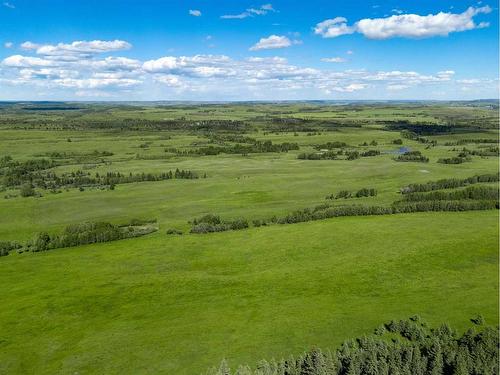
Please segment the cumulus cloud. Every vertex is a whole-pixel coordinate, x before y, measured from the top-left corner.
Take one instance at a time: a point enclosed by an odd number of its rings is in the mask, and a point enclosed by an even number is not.
[[[50,88],[57,87],[83,89],[117,89],[139,85],[142,81],[142,62],[130,58],[109,56],[102,58],[97,58],[100,54],[112,52],[130,48],[132,46],[127,42],[118,40],[110,41],[94,40],[96,41],[76,41],[68,44],[60,43],[55,45],[47,44],[39,44],[28,41],[21,44],[20,48],[36,56],[14,55],[6,57],[0,64],[0,74],[9,77],[3,81],[15,84],[28,84]]]
[[[347,25],[347,19],[343,17],[337,17],[333,19],[328,19],[317,24],[314,29],[314,33],[321,36],[325,38],[332,38],[337,37],[342,35],[351,34],[355,32],[355,28]]]
[[[202,14],[200,10],[189,10],[189,15],[197,17],[201,16]]]
[[[266,38],[262,38],[254,45],[249,49],[252,51],[256,51],[266,49],[277,49],[289,47],[293,44],[300,44],[302,41],[295,40],[291,41],[288,37],[284,36],[272,35]]]
[[[384,18],[365,19],[361,19],[351,26],[347,25],[347,19],[343,17],[337,17],[333,19],[328,19],[317,24],[314,29],[315,34],[319,35],[325,38],[332,38],[348,34],[359,33],[370,39],[386,39],[395,37],[412,38],[426,38],[436,36],[446,36],[454,32],[458,32],[482,28],[489,26],[487,22],[476,23],[473,18],[480,14],[486,14],[492,12],[489,6],[478,7],[470,7],[462,13],[457,14],[449,12],[441,12],[424,16],[415,14],[399,14]]]
[[[11,42],[5,42],[4,44],[4,48],[5,48],[9,49],[13,47],[13,43]]]
[[[226,19],[243,19],[249,17],[260,16],[265,15],[270,12],[275,12],[277,11],[273,8],[272,4],[265,4],[257,8],[249,8],[242,12],[237,14],[227,15],[223,15],[219,18]]]
[[[28,41],[21,44],[21,48],[27,50],[34,50],[36,54],[43,55],[47,57],[52,56],[60,56],[58,57],[66,56],[70,57],[81,56],[89,56],[97,54],[126,50],[131,48],[131,44],[125,41],[119,40],[108,41],[98,40],[91,41],[75,41],[69,44],[59,43],[55,45],[45,44],[38,44]]]
[[[323,58],[320,60],[324,62],[335,63],[342,63],[347,61],[347,59],[340,57],[333,57],[331,58]]]
[[[472,77],[455,80],[455,72],[449,68],[429,74],[412,71],[381,71],[351,70],[335,71],[291,64],[288,60],[282,57],[252,57],[237,59],[224,55],[165,56],[145,61],[117,56],[102,56],[100,52],[88,51],[115,50],[107,43],[98,48],[94,45],[67,44],[72,52],[75,48],[79,52],[70,59],[65,55],[45,53],[42,47],[46,44],[27,43],[24,47],[27,53],[8,56],[0,62],[0,80],[3,85],[23,85],[37,92],[45,90],[61,90],[84,96],[91,92],[118,95],[145,89],[152,92],[169,92],[176,97],[195,98],[199,94],[204,98],[225,99],[229,97],[265,99],[274,98],[310,97],[307,92],[317,97],[352,97],[388,93],[419,87],[440,89],[444,85],[459,85],[476,90],[490,90],[498,85],[498,81],[485,82]],[[322,59],[328,62],[342,61],[338,56]],[[282,40],[278,39],[269,44],[276,46]],[[289,39],[285,44],[294,44]],[[68,46],[61,49],[67,51]]]

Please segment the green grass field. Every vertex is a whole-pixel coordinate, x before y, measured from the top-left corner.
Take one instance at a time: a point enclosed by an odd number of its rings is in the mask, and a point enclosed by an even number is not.
[[[316,346],[329,348],[347,338],[370,331],[383,321],[419,314],[432,323],[447,321],[458,327],[467,326],[469,318],[480,312],[491,323],[497,322],[498,270],[497,259],[498,237],[498,217],[496,212],[393,215],[389,217],[341,218],[317,222],[190,237],[168,238],[160,235],[99,245],[60,250],[23,257],[6,257],[1,264],[2,301],[9,301],[0,312],[2,330],[1,373],[47,374],[62,373],[100,374],[144,373],[187,374],[199,373],[225,357],[232,363],[252,363],[261,358],[280,357]]]
[[[199,374],[226,357],[231,365],[256,362],[262,358],[279,358],[315,347],[332,348],[347,339],[368,333],[385,321],[418,314],[431,323],[445,322],[464,330],[471,317],[481,313],[490,325],[498,322],[498,211],[436,212],[341,218],[199,235],[189,234],[189,220],[211,212],[227,219],[260,219],[322,204],[328,194],[368,187],[378,189],[377,197],[354,198],[333,202],[337,204],[389,205],[402,197],[398,189],[409,184],[498,172],[498,156],[476,157],[462,164],[441,164],[436,160],[455,156],[461,147],[481,151],[487,146],[477,143],[449,147],[446,142],[468,139],[499,139],[496,126],[424,136],[439,143],[434,147],[405,138],[402,145],[427,155],[429,163],[405,163],[393,161],[400,132],[385,130],[383,122],[398,119],[444,125],[452,118],[488,123],[499,111],[480,107],[446,106],[359,106],[357,111],[348,106],[236,104],[204,107],[162,106],[142,107],[98,106],[69,114],[24,112],[18,108],[0,109],[6,125],[0,125],[0,157],[7,155],[18,161],[46,158],[53,152],[82,155],[98,150],[114,153],[104,161],[79,161],[72,155],[51,170],[59,174],[83,169],[91,172],[158,173],[179,168],[207,174],[207,178],[119,184],[113,189],[63,187],[58,195],[37,187],[42,197],[20,197],[17,187],[2,187],[0,205],[0,241],[29,241],[39,232],[60,233],[67,225],[93,221],[121,223],[134,219],[158,219],[159,231],[144,237],[33,253],[11,254],[0,259],[0,374]],[[192,150],[211,144],[207,132],[188,130],[66,129],[57,127],[69,118],[84,122],[103,118],[119,122],[129,119],[177,119],[183,116],[194,122],[209,118],[243,120],[253,126],[241,134],[263,141],[299,143],[300,150],[281,153],[220,154],[215,156],[170,155],[165,148]],[[299,152],[314,152],[314,145],[333,141],[345,142],[354,150],[378,149],[381,155],[353,160],[298,160]],[[307,118],[318,132],[272,131],[263,116]],[[315,121],[361,121],[361,127],[328,127]],[[182,237],[165,234],[170,227],[184,231]],[[374,140],[377,146],[359,146]]]

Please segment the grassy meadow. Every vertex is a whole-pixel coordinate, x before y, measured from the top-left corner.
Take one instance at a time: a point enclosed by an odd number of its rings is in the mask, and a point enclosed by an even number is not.
[[[498,140],[498,107],[458,103],[329,105],[324,103],[253,104],[205,105],[83,105],[79,111],[43,110],[22,104],[0,105],[0,158],[8,155],[15,161],[53,159],[56,165],[49,170],[58,175],[82,170],[90,173],[155,174],[177,169],[195,171],[201,178],[115,184],[115,188],[62,186],[57,192],[35,187],[40,196],[20,197],[19,186],[3,186],[0,197],[0,241],[28,242],[40,232],[61,233],[69,224],[102,221],[118,224],[135,219],[156,219],[160,230],[142,237],[36,252],[14,251],[0,260],[0,374],[199,374],[226,358],[231,365],[297,354],[314,347],[333,348],[346,339],[368,333],[385,321],[418,314],[431,323],[448,322],[461,330],[468,326],[470,318],[480,313],[490,325],[498,322],[498,210],[455,212],[427,212],[374,216],[340,217],[288,225],[274,225],[208,234],[190,234],[191,220],[206,214],[216,214],[225,219],[263,219],[326,203],[326,195],[375,187],[377,196],[332,201],[333,205],[355,204],[388,206],[401,198],[400,188],[409,184],[498,173],[498,156],[474,156],[460,164],[439,164],[438,159],[455,157],[463,147],[480,152],[492,146],[480,140]],[[214,155],[185,154],[214,144],[214,135],[241,135],[263,142],[299,144],[298,150],[241,154],[221,153]],[[350,160],[301,160],[298,154],[319,152],[315,146],[331,142],[345,142],[349,150],[377,150],[381,154]],[[406,137],[387,124],[400,123],[407,125],[439,125],[450,129],[421,135],[428,143]],[[197,123],[209,120],[233,120],[246,124],[242,130],[168,127],[169,122]],[[428,163],[394,161],[401,146],[429,157]],[[108,128],[87,126],[100,121],[114,125]],[[154,129],[141,126],[141,120],[160,125]],[[183,235],[166,235],[167,229],[182,230]],[[110,156],[89,156],[95,151],[108,151]],[[239,142],[224,140],[220,145],[227,147]],[[140,121],[135,129],[126,126],[133,121]],[[481,185],[499,188],[498,182]]]

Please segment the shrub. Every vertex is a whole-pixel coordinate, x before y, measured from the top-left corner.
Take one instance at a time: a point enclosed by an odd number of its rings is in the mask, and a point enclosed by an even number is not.
[[[426,163],[429,162],[429,159],[423,155],[422,155],[420,151],[408,151],[401,155],[397,156],[394,160],[400,162],[422,162]]]
[[[24,183],[20,188],[20,195],[23,197],[28,197],[35,196],[36,192],[31,183]]]
[[[182,235],[183,233],[183,232],[177,229],[168,229],[166,232],[167,235]]]

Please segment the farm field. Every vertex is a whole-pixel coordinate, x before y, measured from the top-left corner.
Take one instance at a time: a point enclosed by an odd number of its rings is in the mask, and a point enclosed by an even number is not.
[[[343,103],[314,102],[207,104],[126,103],[107,104],[62,103],[0,103],[0,251],[0,283],[0,374],[121,374],[126,373],[201,374],[225,358],[232,367],[301,353],[316,347],[332,350],[347,339],[370,333],[383,322],[419,315],[431,324],[446,322],[464,332],[474,316],[481,315],[490,326],[498,323],[498,167],[498,103],[487,102]]]

